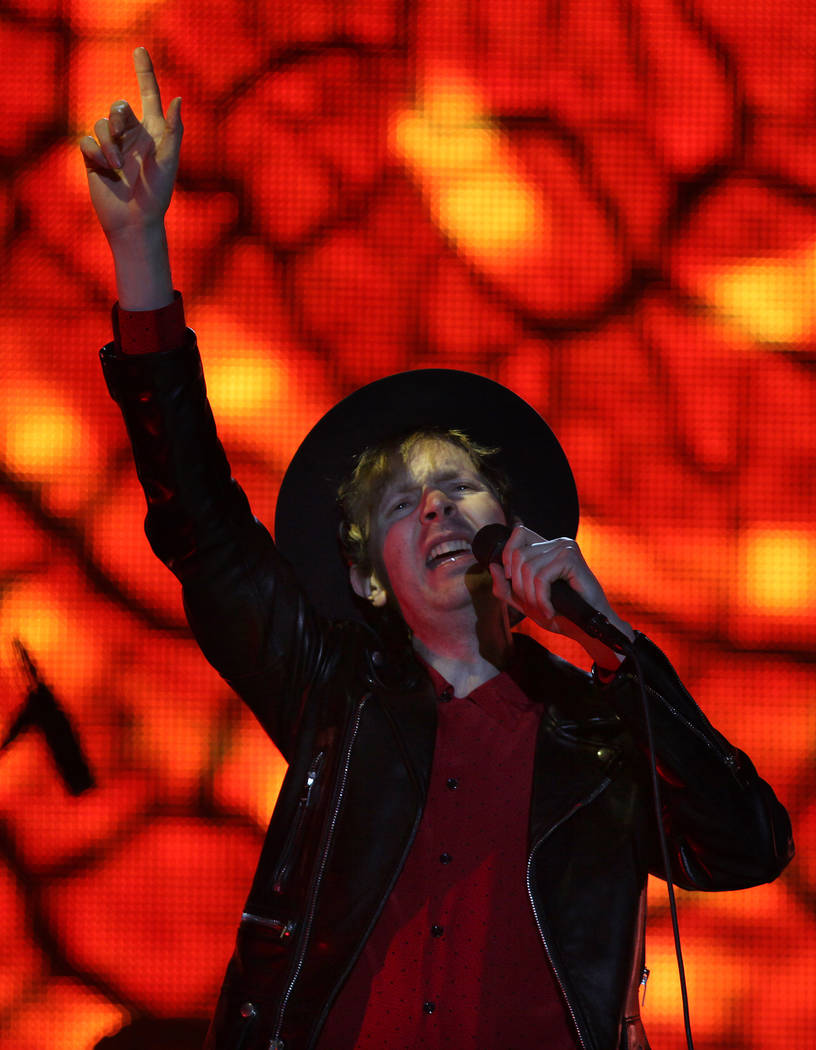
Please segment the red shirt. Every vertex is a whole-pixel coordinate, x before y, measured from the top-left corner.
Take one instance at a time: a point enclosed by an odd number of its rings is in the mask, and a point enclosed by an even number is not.
[[[479,1048],[576,1050],[576,1037],[538,932],[526,888],[529,799],[539,712],[507,672],[496,676],[465,698],[453,698],[451,689],[433,669],[429,670],[439,693],[437,739],[428,797],[420,827],[405,866],[364,949],[331,1012],[319,1043],[320,1050],[464,1050]]]

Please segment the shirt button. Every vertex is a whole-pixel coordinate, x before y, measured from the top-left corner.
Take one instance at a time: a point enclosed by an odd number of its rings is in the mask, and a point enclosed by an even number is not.
[[[452,857],[449,853],[443,852],[439,858],[440,862],[444,865],[451,863]]]
[[[457,789],[458,785],[458,779],[454,777],[449,777],[446,781],[446,785],[449,790],[453,791]]]
[[[425,1001],[423,1004],[423,1012],[429,1015],[433,1013],[436,1007],[435,1001]]]
[[[447,702],[451,700],[453,695],[453,688],[450,686],[446,686],[439,695],[439,701],[443,702]]]
[[[431,928],[431,935],[436,938],[442,937],[444,932],[444,927],[438,924],[434,924]]]

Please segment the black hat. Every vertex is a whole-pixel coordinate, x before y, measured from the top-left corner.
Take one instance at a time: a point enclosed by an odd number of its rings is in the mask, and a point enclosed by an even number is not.
[[[576,535],[578,520],[578,501],[575,483],[565,453],[547,424],[531,406],[507,388],[491,380],[469,372],[444,369],[425,369],[405,372],[379,379],[350,394],[325,414],[304,439],[283,477],[277,503],[275,528],[276,542],[319,611],[333,618],[362,619],[348,580],[348,570],[339,551],[337,494],[340,484],[351,475],[358,456],[367,448],[426,425],[458,429],[479,445],[500,449],[494,460],[511,482],[510,501],[513,513],[531,529],[548,538]]]

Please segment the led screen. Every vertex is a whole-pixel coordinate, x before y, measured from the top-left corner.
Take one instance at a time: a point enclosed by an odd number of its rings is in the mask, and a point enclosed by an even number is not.
[[[104,387],[95,352],[108,339],[115,289],[109,252],[91,211],[77,142],[121,95],[137,100],[130,54],[138,43],[151,48],[165,100],[182,95],[185,133],[178,185],[168,224],[175,280],[200,343],[214,412],[235,473],[270,528],[282,470],[311,424],[341,396],[368,380],[408,367],[441,366],[473,370],[506,383],[542,411],[569,453],[582,499],[581,548],[621,614],[662,645],[713,722],[751,757],[791,811],[800,856],[774,885],[718,895],[678,894],[695,1040],[718,1050],[779,1050],[808,1045],[816,1024],[816,904],[813,646],[816,639],[815,459],[816,121],[812,105],[816,18],[807,0],[778,5],[720,0],[451,1],[219,0],[6,0],[0,25],[2,289],[0,303],[0,641],[3,733],[11,730],[30,684],[13,643],[20,642],[76,729],[97,784],[79,797],[68,793],[40,732],[22,731],[0,755],[0,1043],[11,1050],[86,1050],[137,1021],[190,1019],[191,1041],[211,1011],[285,764],[189,638],[175,581],[150,553],[141,528],[144,509],[121,420]],[[666,893],[656,880],[651,887],[645,1022],[654,1048],[684,1046]],[[581,651],[556,647],[585,666]]]

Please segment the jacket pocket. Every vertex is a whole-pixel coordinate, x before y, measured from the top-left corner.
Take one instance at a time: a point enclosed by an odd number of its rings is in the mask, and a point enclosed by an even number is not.
[[[283,892],[291,874],[302,844],[309,813],[314,809],[322,773],[325,765],[326,751],[318,751],[310,765],[297,806],[295,814],[290,825],[276,865],[271,876],[272,891],[278,895]]]

